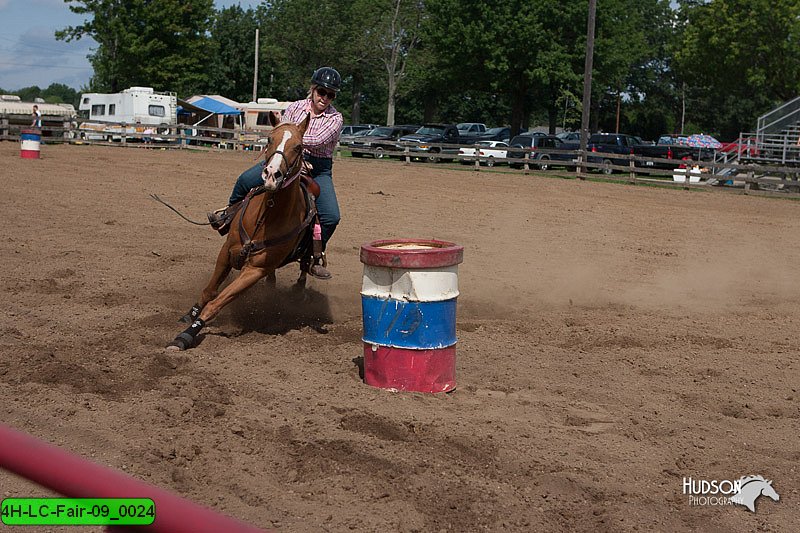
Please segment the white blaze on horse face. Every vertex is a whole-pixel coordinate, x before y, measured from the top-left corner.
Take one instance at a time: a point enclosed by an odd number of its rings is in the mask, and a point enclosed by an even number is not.
[[[272,157],[263,168],[262,173],[262,177],[266,189],[272,191],[276,189],[280,178],[283,172],[288,172],[289,168],[289,163],[285,158],[285,150],[288,142],[292,137],[291,131],[284,131],[283,137],[273,153]]]

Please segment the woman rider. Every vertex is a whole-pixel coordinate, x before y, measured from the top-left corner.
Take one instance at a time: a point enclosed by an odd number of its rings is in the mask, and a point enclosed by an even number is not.
[[[332,104],[341,87],[341,75],[332,67],[322,67],[313,72],[307,97],[292,103],[283,111],[281,121],[300,123],[310,112],[311,118],[303,138],[304,160],[311,165],[311,176],[321,189],[316,201],[321,228],[322,249],[324,251],[340,220],[340,212],[332,177],[333,156],[343,124],[343,117]],[[261,161],[238,176],[228,203],[229,206],[243,199],[251,189],[263,184]],[[230,218],[224,209],[208,215],[211,225],[222,234],[227,233]],[[319,259],[311,268],[310,274],[320,279],[329,279],[332,275]]]

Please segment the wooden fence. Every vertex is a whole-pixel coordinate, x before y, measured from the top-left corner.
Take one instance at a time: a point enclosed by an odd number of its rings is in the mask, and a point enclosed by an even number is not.
[[[524,157],[508,158],[493,158],[494,165],[505,163],[521,168],[523,174],[547,172],[567,173],[579,179],[596,178],[600,174],[601,178],[632,183],[654,183],[685,188],[733,185],[747,193],[756,192],[800,195],[800,166],[727,163],[708,161],[689,161],[644,157],[636,155],[542,149],[537,150],[514,148]],[[130,131],[135,125],[121,125],[118,132],[96,132],[79,128],[66,122],[63,127],[42,127],[42,142],[46,144],[57,143],[90,144],[124,147],[152,147],[170,149],[215,150],[262,150],[268,130],[248,131],[202,126],[178,125],[156,128],[156,132]],[[377,150],[366,147],[337,146],[336,158],[341,158],[344,152],[400,159],[407,165],[414,161],[433,162],[469,162],[476,171],[481,171],[488,158],[477,156],[465,156],[458,153],[465,145],[445,144],[431,144],[423,151],[417,143],[404,143],[396,142],[393,150]],[[19,141],[19,132],[27,127],[8,123],[0,117],[0,140]],[[488,147],[472,145],[475,150]]]

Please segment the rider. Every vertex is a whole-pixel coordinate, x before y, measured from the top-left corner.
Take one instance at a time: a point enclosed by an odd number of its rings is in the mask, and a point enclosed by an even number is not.
[[[303,158],[311,167],[311,176],[321,189],[316,202],[321,228],[322,247],[323,251],[340,221],[340,212],[332,177],[333,155],[343,124],[343,117],[332,104],[341,87],[341,75],[332,67],[321,67],[314,71],[307,97],[292,103],[283,111],[282,120],[300,123],[310,112],[311,118],[303,139]],[[228,203],[229,206],[243,199],[251,189],[263,184],[262,173],[263,163],[259,162],[238,177]],[[226,209],[210,213],[208,217],[213,228],[223,234],[227,232],[230,216]],[[322,279],[329,279],[331,274],[324,265],[325,261],[323,256],[322,260],[316,260],[310,271],[313,276]]]

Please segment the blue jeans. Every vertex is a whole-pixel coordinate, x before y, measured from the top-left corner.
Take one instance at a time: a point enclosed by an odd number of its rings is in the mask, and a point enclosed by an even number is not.
[[[340,220],[340,212],[332,177],[333,159],[321,158],[305,155],[304,158],[313,166],[312,177],[320,187],[320,194],[316,201],[322,233],[323,250],[333,234]],[[230,205],[242,200],[251,189],[264,183],[261,176],[262,168],[262,163],[260,162],[242,173],[237,179],[228,203]]]

